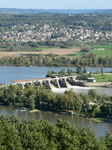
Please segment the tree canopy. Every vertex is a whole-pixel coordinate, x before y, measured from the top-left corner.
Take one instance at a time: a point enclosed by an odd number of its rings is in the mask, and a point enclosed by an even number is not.
[[[55,125],[50,124],[48,121],[42,120],[24,120],[24,119],[20,121],[18,117],[12,116],[6,115],[8,116],[3,115],[1,116],[0,117],[0,149],[3,150],[50,150],[48,149],[55,150],[93,150],[91,149],[100,150],[111,150],[112,144],[112,135],[111,133],[107,133],[105,137],[103,137],[100,139],[97,138],[95,134],[91,129],[90,127],[85,127],[79,128],[72,125],[68,122],[59,119]]]

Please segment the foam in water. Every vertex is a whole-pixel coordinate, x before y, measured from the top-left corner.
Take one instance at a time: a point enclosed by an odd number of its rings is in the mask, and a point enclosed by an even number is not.
[[[112,88],[108,88],[96,87],[88,87],[74,86],[69,86],[66,88],[52,88],[52,91],[55,93],[63,94],[65,91],[72,89],[74,92],[79,93],[83,93],[87,94],[90,89],[95,89],[97,92],[97,94],[102,95],[102,94],[106,94],[110,96],[112,96]]]

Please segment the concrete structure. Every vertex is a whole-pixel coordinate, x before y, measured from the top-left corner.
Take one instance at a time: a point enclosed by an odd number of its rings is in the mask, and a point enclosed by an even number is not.
[[[76,76],[66,76],[68,77],[64,77],[50,78],[42,78],[30,79],[18,80],[14,80],[10,81],[15,83],[13,84],[19,84],[21,85],[23,89],[28,85],[33,85],[33,84],[37,86],[44,86],[50,89],[54,88],[53,87],[57,88],[64,87],[68,87],[70,85],[76,86],[91,87],[110,87],[111,89],[112,85],[112,82],[89,82],[78,80],[76,80]]]
[[[32,79],[18,80],[13,80],[10,82],[14,82],[16,84],[20,84],[21,85],[23,89],[28,85],[33,85],[33,84],[37,86],[44,86],[51,89],[51,88],[55,87],[58,88],[62,87],[66,87],[70,85],[69,82],[74,80],[75,79],[77,78],[75,76],[71,77],[67,76],[69,77],[64,77],[50,78],[42,78]]]

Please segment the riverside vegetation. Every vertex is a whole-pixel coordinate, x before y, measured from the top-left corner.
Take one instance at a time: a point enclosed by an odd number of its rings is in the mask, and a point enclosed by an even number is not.
[[[98,118],[101,120],[107,120],[107,116],[111,116],[112,112],[112,97],[109,96],[105,94],[101,95],[98,95],[95,89],[90,89],[88,93],[89,94],[82,94],[84,93],[77,94],[71,89],[72,90],[65,91],[63,95],[53,93],[51,90],[47,89],[44,87],[38,87],[34,85],[33,86],[29,85],[23,90],[19,85],[10,85],[10,86],[2,88],[0,88],[0,103],[4,104],[5,105],[12,105],[22,107],[26,107],[32,109],[36,108],[37,109],[47,111],[57,112],[59,113],[63,112],[72,111],[76,114],[82,115],[82,114],[87,116],[89,117]],[[91,101],[94,104],[92,105],[91,106]],[[111,121],[111,119],[109,120],[108,118],[108,121]]]
[[[34,54],[30,54],[25,56],[11,57],[4,57],[0,59],[0,65],[5,66],[3,65],[18,66],[54,66],[58,67],[63,66],[88,66],[95,67],[99,66],[108,67],[112,67],[112,56],[108,56],[100,57],[102,56],[97,57],[95,54],[88,52],[87,53],[85,52],[82,56],[78,57],[74,57],[74,54],[71,54],[73,55],[68,57],[62,56],[58,57],[51,53],[47,54],[49,55],[37,54],[39,55]]]
[[[92,129],[88,127],[84,127],[80,128],[70,124],[69,122],[63,121],[59,119],[55,125],[50,124],[48,121],[42,120],[36,120],[38,121],[32,120],[26,120],[24,119],[20,121],[18,117],[12,116],[6,116],[2,115],[1,117],[0,115],[0,149],[3,150],[31,150],[50,150],[48,149],[55,150],[88,150],[86,149],[91,150],[93,149],[98,150],[111,150],[112,146],[112,135],[111,133],[107,133],[104,137],[97,138],[94,131],[93,133],[91,130]]]

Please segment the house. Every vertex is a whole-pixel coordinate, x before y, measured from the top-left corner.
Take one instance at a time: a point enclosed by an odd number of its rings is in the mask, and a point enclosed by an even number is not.
[[[96,82],[96,79],[94,78],[89,78],[88,77],[87,82]]]

